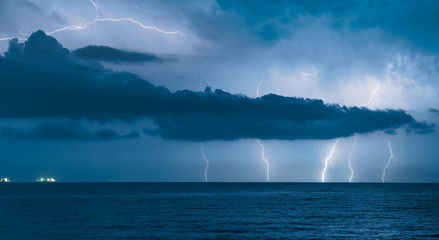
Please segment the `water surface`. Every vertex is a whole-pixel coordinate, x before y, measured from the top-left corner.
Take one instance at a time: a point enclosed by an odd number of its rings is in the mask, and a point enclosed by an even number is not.
[[[328,239],[378,238],[439,239],[439,184],[408,184],[282,183],[31,183],[0,184],[0,239],[183,239],[292,239],[297,238]]]

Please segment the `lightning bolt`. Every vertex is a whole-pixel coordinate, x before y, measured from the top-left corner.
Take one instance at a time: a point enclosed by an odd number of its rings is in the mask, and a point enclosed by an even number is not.
[[[179,31],[167,31],[160,29],[156,27],[145,25],[138,21],[134,20],[130,18],[117,18],[119,19],[111,18],[99,18],[98,9],[98,7],[96,3],[92,0],[90,0],[94,7],[96,12],[96,16],[93,20],[86,23],[82,26],[80,26],[74,25],[61,28],[48,33],[46,34],[51,35],[55,33],[67,30],[80,30],[85,28],[92,24],[96,23],[97,22],[121,22],[125,21],[126,22],[130,22],[137,25],[142,28],[146,30],[154,30],[161,33],[168,34],[184,34]]]
[[[340,139],[336,139],[336,140],[333,145],[329,154],[328,155],[325,160],[324,168],[321,175],[321,182],[325,183],[325,177],[327,169],[328,164],[332,158],[334,154],[336,147],[336,146]]]
[[[367,107],[370,103],[371,104],[372,101],[377,92],[380,90],[380,83],[378,82],[376,89],[372,92],[370,97],[367,103],[364,104],[363,107]]]
[[[145,13],[152,14],[160,14],[169,13],[165,11],[156,11],[146,10],[142,8],[141,8],[136,4],[138,3],[135,3],[135,7],[134,8],[141,11]]]
[[[351,173],[349,180],[350,184],[351,183],[354,175],[354,172],[351,163],[352,155],[354,147],[355,148],[357,141],[357,139],[355,135],[354,137],[354,142],[350,151],[348,162],[348,163]],[[364,107],[368,107],[366,106],[370,105],[374,98],[376,94],[380,89],[380,82],[378,82],[376,89],[372,92],[368,100],[363,106]]]
[[[351,173],[349,180],[349,182],[353,182],[352,181],[354,175],[354,172],[351,164],[351,160],[354,147],[355,148],[357,140],[356,136],[354,136],[354,142],[351,149],[348,161],[349,166]]]
[[[269,177],[269,168],[270,166],[268,161],[265,157],[265,150],[264,145],[259,141],[261,140],[257,139],[258,144],[261,146],[262,152],[262,158],[266,165],[266,176],[267,182],[270,182]]]
[[[383,170],[383,173],[381,179],[383,183],[385,182],[384,180],[387,168],[388,168],[390,164],[392,159],[393,159],[393,153],[390,141],[389,140],[385,138],[386,142],[387,141],[390,154],[389,158],[386,165]],[[380,90],[380,82],[378,82],[376,89],[373,91],[367,103],[364,104],[363,107],[367,107],[372,101],[377,92]]]
[[[390,141],[387,138],[386,141],[387,141],[390,155],[387,163],[383,170],[383,173],[381,179],[383,183],[385,182],[384,179],[386,172],[386,170],[390,164],[392,159],[393,159],[393,152]]]
[[[260,146],[262,150],[262,158],[266,165],[266,177],[268,183],[269,181],[269,163],[265,157],[265,149],[264,145],[260,142],[260,139],[257,139],[257,141]],[[261,79],[263,80],[260,80],[257,86],[256,95],[256,97],[258,97],[260,96],[259,91],[260,93],[260,87],[263,82],[264,82],[265,78]]]
[[[315,144],[312,152],[308,160],[308,166],[307,170],[309,173],[309,171],[311,160],[313,157],[316,149],[316,145]]]
[[[12,39],[16,38],[21,41],[25,41],[26,39],[27,38],[13,37],[3,37],[5,38],[0,38],[0,41],[12,40]]]
[[[91,4],[94,6],[96,14],[95,17],[92,21],[87,22],[83,25],[82,26],[78,25],[73,25],[60,28],[47,33],[47,35],[52,35],[56,33],[68,30],[74,30],[72,31],[80,30],[84,29],[93,24],[99,22],[129,22],[134,24],[143,29],[148,30],[152,30],[165,34],[177,34],[186,35],[179,31],[167,31],[153,26],[145,25],[142,23],[138,21],[131,18],[100,18],[97,4],[92,0],[90,0]],[[20,40],[26,40],[25,38],[11,37],[3,37],[5,38],[0,38],[0,41],[9,40],[14,39],[12,38],[17,38]]]
[[[98,7],[94,1],[93,0],[89,0],[93,5],[94,6],[96,15],[95,14],[95,19],[98,19],[99,14]]]
[[[298,73],[305,77],[314,77],[318,75],[318,73],[323,72],[321,71],[316,71],[313,73],[307,73],[299,71],[297,71]]]
[[[260,80],[257,86],[256,93],[256,98],[260,97],[260,88],[261,84],[265,81],[265,78],[261,79],[263,80]]]
[[[205,154],[204,149],[204,143],[202,143],[201,146],[201,151],[204,159],[206,163],[206,166],[204,172],[204,176],[205,182],[209,181],[207,179],[207,175],[209,166],[209,162]]]

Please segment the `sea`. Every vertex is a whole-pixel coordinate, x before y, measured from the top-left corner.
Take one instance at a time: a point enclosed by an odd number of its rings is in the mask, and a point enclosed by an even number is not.
[[[439,239],[439,184],[415,183],[207,183],[1,183],[0,188],[0,239],[177,239]]]

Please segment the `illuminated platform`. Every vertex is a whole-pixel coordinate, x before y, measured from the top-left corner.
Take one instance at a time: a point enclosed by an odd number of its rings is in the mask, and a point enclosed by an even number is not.
[[[36,182],[56,182],[54,178],[37,178]]]
[[[0,178],[0,182],[11,182],[11,180],[7,178]]]

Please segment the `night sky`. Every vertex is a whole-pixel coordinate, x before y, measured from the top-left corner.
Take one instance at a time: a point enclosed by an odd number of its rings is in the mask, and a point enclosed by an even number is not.
[[[0,0],[0,175],[17,182],[33,181],[38,177],[53,177],[60,182],[109,181],[159,181],[330,182],[439,182],[439,136],[437,129],[439,118],[439,1],[318,1],[234,1],[230,0],[204,1],[115,1]]]

